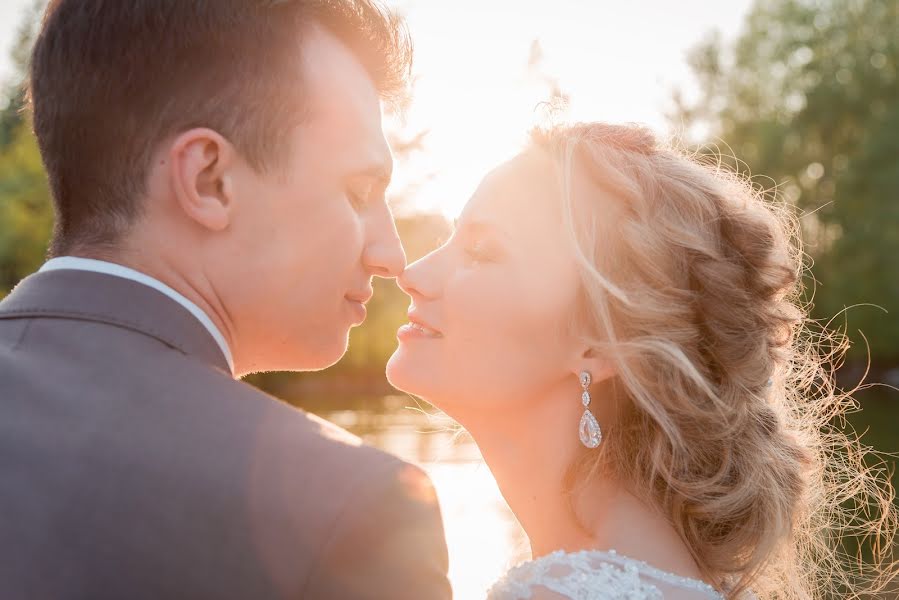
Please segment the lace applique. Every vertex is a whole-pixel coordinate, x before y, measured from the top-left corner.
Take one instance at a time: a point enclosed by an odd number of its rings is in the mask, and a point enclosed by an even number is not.
[[[619,555],[615,552],[585,551],[568,554],[561,550],[532,561],[527,562],[510,570],[488,593],[488,600],[529,600],[542,588],[562,598],[573,600],[664,600],[664,595],[658,584],[684,591],[695,591],[697,600],[723,600],[722,596],[704,582],[667,573],[642,562]]]

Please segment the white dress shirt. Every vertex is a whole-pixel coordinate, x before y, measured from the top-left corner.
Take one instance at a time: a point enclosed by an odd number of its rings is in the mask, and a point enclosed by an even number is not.
[[[167,285],[156,279],[133,269],[114,263],[98,260],[67,256],[50,259],[43,265],[39,272],[58,270],[77,270],[101,273],[131,280],[142,284],[161,292],[187,309],[209,332],[220,348],[227,361],[233,375],[234,367],[232,354],[225,338],[207,314],[194,303],[184,296]]]

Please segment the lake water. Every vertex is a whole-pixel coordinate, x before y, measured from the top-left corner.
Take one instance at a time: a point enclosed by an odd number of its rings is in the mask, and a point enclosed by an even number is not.
[[[318,414],[362,437],[366,442],[422,467],[432,477],[442,509],[450,561],[449,575],[457,600],[478,600],[484,598],[487,590],[509,567],[529,557],[530,552],[523,532],[505,503],[489,470],[485,465],[475,444],[445,416],[427,413],[417,408],[404,408],[412,402],[408,397],[385,398],[387,410],[369,411],[356,409]]]

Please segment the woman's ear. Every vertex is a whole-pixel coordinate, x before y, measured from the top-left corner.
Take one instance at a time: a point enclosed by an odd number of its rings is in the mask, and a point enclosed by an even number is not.
[[[202,227],[212,231],[224,231],[231,223],[235,203],[233,181],[235,162],[237,154],[232,144],[215,131],[205,128],[195,128],[180,134],[170,148],[169,155],[171,167],[171,185],[178,204],[188,217]]]
[[[584,347],[577,358],[573,362],[572,371],[578,376],[585,371],[590,373],[592,383],[598,383],[604,381],[613,377],[616,372],[612,362],[592,348],[588,347]]]

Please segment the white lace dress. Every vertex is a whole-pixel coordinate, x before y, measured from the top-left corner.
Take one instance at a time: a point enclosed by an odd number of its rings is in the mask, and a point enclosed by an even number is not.
[[[600,551],[583,551],[575,553],[556,552],[522,564],[512,569],[488,591],[488,600],[723,600],[723,596],[705,582],[675,575],[653,567],[645,563],[618,554],[613,550],[608,552]]]

